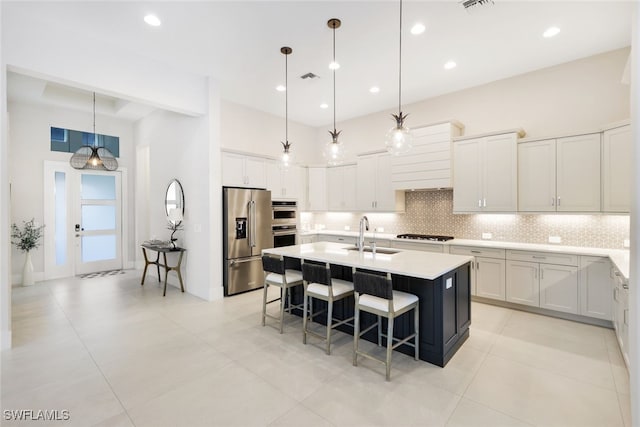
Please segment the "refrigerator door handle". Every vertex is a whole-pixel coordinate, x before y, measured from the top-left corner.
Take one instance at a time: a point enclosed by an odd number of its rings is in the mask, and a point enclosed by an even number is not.
[[[252,247],[256,247],[255,235],[257,226],[256,211],[256,207],[255,200],[251,200],[250,203],[249,217],[250,225],[250,246]]]

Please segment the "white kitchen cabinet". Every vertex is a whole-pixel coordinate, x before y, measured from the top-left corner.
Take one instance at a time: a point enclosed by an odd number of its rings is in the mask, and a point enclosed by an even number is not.
[[[326,168],[322,167],[308,167],[308,181],[307,204],[307,210],[312,211],[326,211],[328,207],[326,174]]]
[[[320,233],[317,237],[317,241],[322,242],[329,242],[349,244],[355,245],[357,241],[357,237],[347,236],[343,235],[325,234]]]
[[[526,212],[593,212],[600,211],[601,197],[600,163],[601,153],[600,133],[522,143],[518,144],[518,210]]]
[[[358,157],[356,171],[356,209],[365,212],[403,212],[405,209],[405,201],[404,192],[394,190],[391,180],[391,155],[385,153],[367,154]]]
[[[578,257],[572,254],[537,252],[514,250],[507,250],[507,301],[522,304],[539,307],[556,311],[578,314]]]
[[[620,127],[604,131],[603,136],[602,176],[603,186],[603,212],[617,212],[626,213],[630,211],[631,190],[632,176],[632,137],[630,125]]]
[[[474,212],[513,212],[517,210],[517,144],[518,132],[467,139],[455,140],[454,145],[454,177],[453,182],[454,196],[453,209],[455,213]]]
[[[266,163],[264,159],[235,153],[226,152],[222,152],[222,181],[224,186],[255,188],[267,188]]]
[[[298,240],[300,244],[315,243],[317,240],[317,236],[315,235],[300,235],[298,239]]]
[[[271,196],[272,200],[298,200],[300,196],[302,184],[304,183],[302,168],[297,166],[291,166],[284,171],[277,162],[267,162],[267,189],[271,191]]]
[[[580,256],[579,285],[580,305],[579,310],[579,314],[604,320],[612,320],[612,311],[613,303],[612,298],[614,286],[611,275],[612,273],[612,265],[608,258],[602,257],[584,256]]]
[[[396,156],[392,156],[391,168],[392,176],[392,185],[395,190],[428,189],[452,188],[452,174],[451,170],[452,162],[452,138],[460,135],[463,128],[462,124],[454,121],[426,126],[418,128],[412,128],[413,138],[413,146],[409,153]]]
[[[328,208],[331,211],[352,211],[356,210],[356,187],[357,173],[355,164],[346,166],[327,168],[327,186]]]
[[[504,301],[505,299],[506,278],[505,271],[505,250],[497,248],[474,247],[466,246],[451,245],[448,253],[475,257],[471,265],[471,293],[476,296]]]
[[[420,251],[439,253],[443,253],[445,245],[441,244],[424,242],[415,242],[395,240],[391,242],[391,247],[401,249]]]
[[[629,312],[628,289],[628,282],[614,266],[613,270],[614,274],[613,309],[612,314],[614,327],[619,346],[627,368],[629,368]]]

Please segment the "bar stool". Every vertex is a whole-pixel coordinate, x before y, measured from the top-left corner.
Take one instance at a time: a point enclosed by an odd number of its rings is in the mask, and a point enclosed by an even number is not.
[[[386,365],[386,380],[390,382],[390,373],[392,354],[392,350],[403,344],[414,347],[414,358],[418,361],[419,351],[419,300],[416,295],[404,292],[393,290],[391,274],[384,276],[369,273],[354,271],[353,275],[355,295],[355,307],[353,365],[357,367],[357,360],[358,354]],[[382,336],[387,337],[386,359],[382,360],[358,349],[359,338],[376,326],[378,327],[378,345],[382,345]],[[394,319],[414,309],[414,333],[402,339],[394,338],[393,333]],[[377,315],[377,321],[360,333],[360,310]],[[383,335],[381,331],[381,317],[388,318],[387,334]],[[414,343],[408,343],[412,338]]]
[[[284,257],[280,256],[266,255],[262,255],[262,262],[265,276],[262,315],[262,326],[265,326],[266,316],[280,321],[280,326],[279,333],[283,334],[283,325],[285,306],[285,298],[287,302],[288,311],[290,314],[292,309],[302,309],[302,304],[292,306],[291,301],[291,295],[289,289],[295,286],[302,285],[303,278],[300,271],[285,268]],[[271,315],[266,312],[267,305],[280,300],[280,316],[278,317]],[[280,297],[267,301],[268,286],[276,286],[280,288]]]
[[[326,340],[326,354],[330,356],[332,330],[338,326],[345,324],[352,325],[353,316],[343,320],[333,319],[333,302],[337,301],[353,295],[354,291],[353,283],[345,280],[332,278],[331,273],[330,264],[313,264],[302,261],[302,272],[304,288],[303,317],[303,343],[307,344],[307,335],[312,335],[322,339]],[[326,337],[309,330],[307,327],[309,320],[313,321],[313,317],[325,312],[323,311],[307,314],[309,311],[309,306],[312,302],[312,297],[321,300],[328,302],[326,329]]]

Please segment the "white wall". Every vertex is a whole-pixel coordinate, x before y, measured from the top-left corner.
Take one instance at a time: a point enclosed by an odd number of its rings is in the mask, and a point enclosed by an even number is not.
[[[465,125],[464,135],[469,135],[521,127],[532,137],[566,134],[571,132],[596,130],[603,125],[629,118],[630,103],[628,86],[620,82],[629,53],[629,47],[521,75],[415,103],[403,106],[403,113],[410,113],[406,124],[411,128],[451,119],[457,119]],[[355,157],[356,153],[384,149],[384,135],[395,124],[389,113],[398,111],[385,111],[337,123],[337,129],[342,130],[341,139],[348,144],[350,157]],[[316,151],[329,139],[325,127],[317,128]]]
[[[12,204],[11,221],[18,224],[33,217],[41,225],[44,221],[44,209],[43,166],[45,160],[68,162],[71,157],[71,153],[51,152],[50,147],[50,126],[92,132],[93,114],[59,108],[36,106],[13,103],[9,103],[10,122],[9,143],[11,154],[9,170],[12,193]],[[96,115],[96,132],[120,137],[120,154],[118,160],[119,166],[132,170],[134,162],[133,126],[130,122],[109,117]],[[35,274],[44,270],[44,252],[42,246],[32,253]],[[15,276],[21,271],[24,257],[17,249],[13,248],[12,271]],[[123,259],[124,268],[130,267],[134,260],[135,247],[131,239],[127,243],[129,259]],[[127,205],[133,207],[133,181],[129,180],[127,191],[128,196]],[[125,220],[130,224],[134,223],[135,218],[133,209],[129,209]],[[53,228],[45,229],[45,234],[54,232]]]
[[[183,264],[183,275],[186,291],[206,300],[211,300],[210,253],[210,216],[209,207],[210,189],[209,174],[210,170],[209,157],[209,116],[192,117],[166,111],[159,110],[137,122],[134,129],[136,145],[143,147],[149,146],[148,183],[149,187],[147,212],[138,212],[139,221],[145,221],[142,215],[147,214],[149,235],[145,236],[138,232],[138,239],[146,240],[153,237],[167,241],[171,232],[167,228],[167,222],[164,204],[166,189],[171,179],[176,178],[182,183],[185,196],[185,204],[184,229],[176,233],[179,245],[188,249]],[[139,193],[144,193],[144,189],[135,189]],[[136,245],[143,242],[137,240]],[[136,253],[141,257],[139,249]],[[171,282],[176,283],[175,277]],[[175,259],[168,262],[174,263]]]
[[[255,153],[255,154],[277,158],[282,151],[282,146],[280,142],[285,140],[285,118],[281,117],[237,104],[233,102],[222,100],[220,109],[220,141],[223,148]],[[296,162],[304,164],[315,162],[316,154],[314,148],[314,144],[316,137],[316,130],[312,127],[293,122],[289,120],[289,141],[296,156]]]

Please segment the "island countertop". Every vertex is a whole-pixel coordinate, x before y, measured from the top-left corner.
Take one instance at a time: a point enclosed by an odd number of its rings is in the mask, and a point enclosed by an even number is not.
[[[473,257],[467,256],[398,249],[392,249],[398,253],[390,254],[365,252],[361,253],[357,250],[349,250],[353,245],[329,242],[318,242],[292,246],[264,249],[262,254],[271,254],[300,259],[330,263],[349,267],[353,267],[425,279],[434,280],[446,273],[472,261]]]

